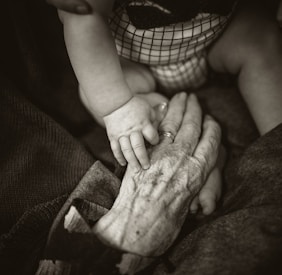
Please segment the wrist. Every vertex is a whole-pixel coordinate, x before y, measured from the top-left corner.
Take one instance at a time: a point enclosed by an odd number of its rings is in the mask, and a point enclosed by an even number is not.
[[[117,110],[123,107],[124,106],[133,99],[134,96],[132,94],[127,98],[126,99],[126,100],[122,102],[121,100],[118,105],[117,103],[116,106],[112,109],[108,111],[109,112],[103,114],[103,118],[111,114]]]
[[[95,87],[88,87],[85,89],[84,87],[80,87],[80,96],[83,102],[87,105],[90,110],[95,116],[104,117],[112,113],[116,110],[120,108],[130,101],[133,97],[132,93],[126,85],[120,85],[117,84],[113,85],[109,85],[105,86],[99,85],[95,85]]]

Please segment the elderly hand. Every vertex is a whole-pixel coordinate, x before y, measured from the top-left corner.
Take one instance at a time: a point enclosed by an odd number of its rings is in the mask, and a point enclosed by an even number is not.
[[[46,0],[46,2],[52,5],[61,10],[67,11],[72,13],[83,14],[87,14],[91,13],[91,7],[88,3],[87,1],[81,0]]]
[[[160,133],[164,132],[161,142],[152,148],[150,153],[151,165],[150,169],[136,173],[129,167],[122,182],[120,192],[111,210],[97,222],[94,228],[95,234],[104,242],[111,246],[143,256],[157,256],[164,253],[176,238],[188,213],[191,202],[204,184],[210,172],[216,164],[220,144],[221,132],[217,123],[207,115],[202,122],[201,110],[196,98],[193,94],[186,100],[187,96],[184,92],[172,97],[167,114],[160,126]]]

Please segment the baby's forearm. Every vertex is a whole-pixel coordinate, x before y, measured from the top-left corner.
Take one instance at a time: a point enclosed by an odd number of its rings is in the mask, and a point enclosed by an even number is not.
[[[92,109],[95,109],[96,114],[103,116],[108,114],[120,107],[132,97],[131,93],[125,80],[122,72],[119,60],[111,33],[107,23],[107,19],[98,13],[83,16],[70,14],[65,12],[58,12],[64,24],[64,32],[65,40],[68,52],[74,71]]]

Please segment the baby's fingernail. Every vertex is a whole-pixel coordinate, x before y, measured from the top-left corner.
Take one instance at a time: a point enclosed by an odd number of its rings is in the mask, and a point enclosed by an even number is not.
[[[168,105],[168,103],[166,102],[162,102],[164,103],[159,104],[159,110],[162,111],[166,109],[167,109]]]
[[[158,112],[162,114],[165,114],[167,111],[168,107],[168,103],[167,102],[163,102],[159,104],[155,106],[154,105],[154,109]]]

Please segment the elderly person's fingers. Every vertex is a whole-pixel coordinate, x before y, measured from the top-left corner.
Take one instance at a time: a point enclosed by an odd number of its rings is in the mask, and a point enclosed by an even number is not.
[[[174,96],[171,100],[169,104],[167,112],[165,117],[162,121],[159,127],[160,138],[164,139],[165,138],[170,136],[168,134],[170,134],[173,140],[177,134],[180,126],[182,122],[184,111],[185,113],[186,106],[187,94],[183,92]],[[168,135],[164,135],[166,132],[167,134]]]
[[[83,14],[87,14],[91,13],[91,7],[88,3],[87,1],[81,0],[46,0],[46,2],[52,5],[61,10],[67,11],[71,13]]]
[[[217,160],[220,147],[221,135],[220,127],[210,116],[206,116],[203,123],[203,133],[198,145],[195,150],[194,156],[199,162],[203,170],[203,172],[205,184],[204,185],[196,196],[192,201],[190,205],[190,209],[191,213],[196,213],[201,205],[201,207],[204,215],[209,215],[214,211],[216,207],[216,203],[220,197],[221,193],[221,173],[218,165],[214,168],[213,168]]]
[[[204,119],[203,126],[202,135],[198,144],[193,154],[194,157],[198,160],[201,165],[203,169],[203,176],[204,176],[203,180],[205,181],[209,172],[212,170],[216,163],[218,156],[221,143],[221,131],[220,127],[216,121],[210,116],[206,115]]]
[[[221,180],[221,172],[218,167],[215,167],[209,175],[205,184],[200,191],[198,197],[199,195],[199,204],[201,205],[202,211],[204,215],[208,215],[212,213],[215,210],[217,201],[218,201],[221,195],[221,185],[222,187]]]
[[[177,142],[181,144],[189,145],[188,148],[188,153],[192,154],[197,144],[198,144],[199,138],[201,134],[202,117],[202,113],[201,108],[198,102],[197,98],[194,94],[190,94],[187,100],[186,111],[185,115],[184,115],[182,123],[178,133],[175,139],[175,142]]]
[[[210,214],[215,210],[217,201],[220,199],[222,188],[222,177],[220,168],[217,165],[211,172],[208,177],[204,185],[197,195],[194,197],[190,205],[190,213],[195,214],[199,209],[200,206],[204,215],[208,215]]]
[[[219,156],[218,156],[216,165],[210,173],[203,187],[192,201],[190,205],[190,213],[196,213],[200,206],[204,215],[209,215],[215,210],[217,202],[220,198],[222,190],[222,170],[225,164],[226,154],[224,146],[220,146],[219,152]]]

